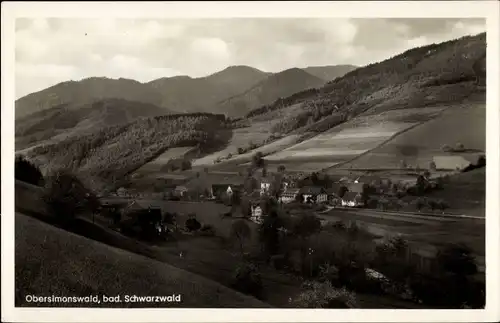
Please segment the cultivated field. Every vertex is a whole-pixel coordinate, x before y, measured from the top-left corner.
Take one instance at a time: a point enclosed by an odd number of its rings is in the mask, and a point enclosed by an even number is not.
[[[189,153],[195,149],[194,147],[174,147],[176,148],[171,148],[167,150],[155,159],[145,164],[136,171],[136,173],[143,175],[153,174],[157,172],[166,172],[162,168],[166,166],[172,160],[178,159],[182,159],[185,155]]]
[[[476,104],[457,105],[446,110],[438,117],[415,127],[397,136],[393,139],[368,153],[342,166],[344,168],[362,169],[393,168],[399,168],[401,160],[405,160],[407,164],[427,168],[434,155],[447,155],[441,149],[443,145],[455,146],[459,141],[469,150],[462,154],[466,158],[477,156],[477,152],[485,152],[485,125],[486,109],[485,104]]]
[[[226,148],[198,159],[192,161],[192,166],[212,166],[217,158],[224,158],[231,154],[234,156],[238,154],[238,148],[247,148],[252,143],[258,144],[264,141],[271,135],[270,130],[272,124],[267,121],[254,123],[250,127],[234,129],[232,137]]]
[[[348,161],[375,148],[399,133],[416,125],[420,122],[428,120],[436,116],[443,108],[428,108],[418,109],[393,110],[374,115],[363,115],[356,118],[310,139],[264,158],[272,164],[284,164],[287,169],[293,171],[316,171],[334,166]]]

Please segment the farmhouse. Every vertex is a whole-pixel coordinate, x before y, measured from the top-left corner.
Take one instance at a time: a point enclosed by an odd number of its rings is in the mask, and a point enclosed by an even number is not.
[[[335,184],[333,185],[325,191],[327,195],[327,201],[330,203],[334,201],[335,199],[339,199],[340,198],[338,194],[342,185],[340,184]]]
[[[265,180],[261,180],[260,185],[260,195],[262,196],[268,194],[271,186],[270,180],[269,182],[267,179],[263,179]]]
[[[456,170],[460,171],[471,165],[471,162],[469,161],[465,158],[461,156],[437,156],[433,157],[433,159],[434,164],[435,163],[437,171],[438,170]]]
[[[215,196],[223,196],[221,195],[231,196],[236,193],[241,191],[242,187],[240,185],[222,184],[213,184],[212,187],[212,194]]]
[[[328,196],[326,192],[323,188],[314,186],[308,186],[300,189],[299,194],[302,194],[304,203],[323,203],[327,202],[328,198]]]
[[[180,185],[181,186],[176,186],[173,192],[174,196],[181,197],[183,197],[187,195],[188,191],[189,191],[187,187]]]
[[[251,215],[250,220],[256,223],[262,223],[264,214],[263,215],[262,208],[258,205],[251,205]]]
[[[281,194],[279,198],[279,202],[282,203],[289,203],[295,201],[300,191],[300,189],[296,188],[286,188]]]
[[[342,198],[341,202],[342,206],[347,207],[356,207],[363,206],[363,203],[361,194],[357,192],[346,192]]]

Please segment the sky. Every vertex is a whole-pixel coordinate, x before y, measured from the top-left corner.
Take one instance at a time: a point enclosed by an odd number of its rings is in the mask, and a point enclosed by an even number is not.
[[[386,59],[413,47],[452,39],[486,31],[485,19],[381,18],[354,19],[340,18],[272,18],[180,19],[108,19],[62,18],[17,18],[16,23],[15,40],[16,44],[15,55],[16,98],[41,90],[64,81],[81,79],[89,77],[129,78],[142,82],[147,82],[158,78],[179,75],[188,75],[192,77],[206,76],[232,65],[248,65],[267,72],[277,72],[294,67],[348,64],[361,66]]]

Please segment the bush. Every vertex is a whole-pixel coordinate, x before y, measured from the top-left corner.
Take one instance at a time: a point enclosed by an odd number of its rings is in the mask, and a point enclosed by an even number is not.
[[[200,232],[201,234],[205,236],[215,236],[216,232],[214,227],[211,225],[207,225],[205,224],[201,227]]]
[[[271,263],[275,269],[280,270],[286,269],[287,268],[291,266],[290,261],[287,254],[281,254],[279,255],[273,255],[271,258]]]
[[[344,288],[338,289],[334,288],[330,282],[315,282],[306,282],[304,285],[305,291],[300,294],[296,299],[292,301],[293,305],[300,308],[353,308],[357,307],[356,295]]]
[[[47,189],[44,198],[48,206],[50,211],[61,223],[65,224],[71,222],[78,214],[82,214],[86,212],[95,212],[99,207],[99,202],[95,194],[85,187],[81,181],[74,175],[66,172],[61,172],[49,178],[47,185]]]
[[[260,273],[255,265],[251,263],[246,262],[238,265],[234,273],[232,285],[235,289],[243,293],[254,296],[258,298],[262,296],[263,285]]]
[[[195,218],[190,218],[186,220],[185,225],[187,230],[191,232],[194,231],[199,231],[197,230],[201,229],[201,223]]]
[[[44,182],[43,176],[39,168],[29,161],[23,156],[17,156],[15,160],[15,179],[34,185],[43,186]]]

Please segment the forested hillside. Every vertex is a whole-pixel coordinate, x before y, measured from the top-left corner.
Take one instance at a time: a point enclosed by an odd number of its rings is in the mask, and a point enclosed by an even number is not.
[[[119,99],[106,99],[82,105],[64,104],[50,109],[36,112],[28,116],[16,120],[15,130],[16,140],[16,151],[58,136],[68,136],[83,132],[87,132],[107,126],[126,124],[142,117],[150,117],[170,114],[170,111],[151,104],[144,103]]]
[[[208,114],[186,114],[184,115],[171,115],[140,119],[125,125],[109,126],[84,135],[72,136],[56,143],[39,146],[30,151],[28,156],[41,166],[42,170],[47,173],[61,169],[68,169],[75,173],[83,175],[82,179],[93,180],[90,184],[94,189],[101,189],[101,184],[109,183],[121,178],[162,153],[168,148],[183,146],[194,146],[199,148],[201,152],[217,148],[225,144],[231,138],[231,130],[226,127],[224,116]]]

